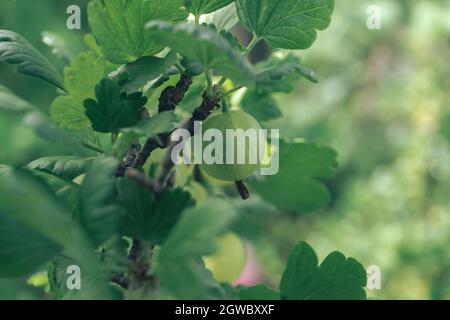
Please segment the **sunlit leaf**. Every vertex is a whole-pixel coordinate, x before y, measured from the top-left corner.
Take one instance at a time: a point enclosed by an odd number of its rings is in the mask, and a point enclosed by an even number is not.
[[[317,35],[317,30],[324,30],[329,26],[334,6],[334,0],[237,0],[236,3],[238,13],[241,23],[258,38],[263,39],[272,47],[286,49],[305,49],[310,47],[316,39]]]

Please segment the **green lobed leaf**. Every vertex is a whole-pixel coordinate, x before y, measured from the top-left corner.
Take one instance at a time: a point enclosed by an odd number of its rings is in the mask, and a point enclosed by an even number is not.
[[[131,93],[139,91],[150,81],[156,79],[165,73],[176,61],[176,52],[170,52],[166,57],[160,58],[153,56],[145,56],[127,64],[122,68],[120,70],[117,75],[120,80],[120,86],[124,88],[126,92]]]
[[[62,179],[67,180],[72,180],[85,172],[88,163],[88,159],[80,158],[76,156],[56,156],[54,157],[46,157],[35,160],[28,164],[27,167],[31,170],[37,170],[45,172],[56,176]]]
[[[156,41],[163,45],[171,48],[184,56],[200,62],[205,69],[211,69],[239,84],[250,85],[253,83],[254,76],[252,67],[242,54],[226,39],[206,26],[200,26],[192,24],[184,23],[177,25],[161,21],[151,21],[146,26]]]
[[[253,89],[249,89],[245,94],[242,99],[241,104],[242,109],[246,112],[250,114],[254,117],[260,122],[264,122],[278,118],[282,115],[280,110],[274,98],[270,94],[266,93],[259,93]]]
[[[151,243],[161,245],[170,233],[185,209],[193,205],[193,202],[189,194],[179,189],[171,191],[167,190],[163,191],[158,198],[146,189],[129,180],[122,179],[118,184],[119,201],[127,212],[121,227],[126,235],[150,241]]]
[[[366,294],[364,288],[367,281],[367,277],[365,269],[359,262],[352,258],[346,258],[341,252],[334,252],[328,255],[319,267],[316,253],[306,242],[301,242],[293,251],[289,259],[281,281],[280,288],[281,294],[284,299],[295,300],[345,300],[366,299]]]
[[[39,78],[48,82],[61,89],[65,89],[62,77],[52,64],[26,40],[20,35],[14,32],[6,30],[0,30],[0,62],[17,65],[17,72],[21,74],[27,75]]]
[[[186,20],[188,14],[180,0],[95,0],[89,4],[88,11],[89,19],[93,32],[104,52],[107,60],[117,64],[123,64],[134,61],[143,56],[151,56],[160,52],[165,47],[160,44],[156,43],[150,34],[144,28],[144,24],[149,21],[155,19],[174,22]]]
[[[114,176],[119,164],[115,158],[101,157],[92,162],[88,169],[79,192],[79,198],[78,200],[79,206],[76,219],[90,237],[93,242],[97,245],[102,243],[117,232],[120,226],[120,222],[124,215],[124,210],[115,200],[116,191],[115,186]]]
[[[279,172],[275,175],[262,177],[257,181],[249,181],[253,190],[257,193],[264,199],[281,209],[295,212],[306,213],[317,209],[327,204],[331,198],[330,194],[323,181],[333,178],[337,167],[336,154],[334,150],[330,148],[315,144],[295,142],[290,143],[280,139],[279,152],[279,157],[280,165]]]
[[[317,30],[324,30],[329,26],[334,8],[334,0],[236,0],[237,11],[242,25],[260,39],[264,39],[271,46],[275,48],[288,49],[307,49],[313,44],[317,36]]]
[[[228,5],[233,2],[235,1],[233,0],[183,0],[185,6],[188,10],[191,13],[195,16],[201,16],[199,15],[210,13],[222,8]]]
[[[198,207],[186,210],[179,221],[166,240],[163,246],[155,257],[156,261],[155,272],[160,279],[162,286],[179,299],[216,299],[223,298],[224,294],[223,290],[213,279],[212,275],[205,267],[200,257],[213,254],[217,246],[217,238],[223,233],[234,218],[236,213],[233,210],[226,202],[216,199],[210,199]]]
[[[258,92],[267,92],[271,93],[276,92],[290,93],[294,88],[294,83],[301,77],[303,77],[314,83],[318,82],[314,72],[300,63],[300,60],[297,56],[289,55],[281,59],[277,57],[272,57],[256,65],[258,71],[256,76],[257,88]]]
[[[118,133],[120,129],[133,126],[141,120],[141,116],[148,98],[143,97],[141,93],[136,93],[129,95],[125,94],[121,94],[119,86],[110,79],[103,79],[96,87],[96,93],[97,101],[90,99],[84,100],[85,112],[90,120],[95,131],[106,133]]]
[[[216,11],[205,16],[203,22],[209,24],[213,24],[219,31],[223,30],[228,31],[237,25],[239,21],[239,18],[237,14],[236,7],[234,0],[232,3]]]
[[[50,108],[51,119],[61,127],[73,130],[80,130],[90,127],[90,122],[84,112],[83,101],[87,99],[95,97],[94,86],[106,75],[106,62],[102,56],[98,56],[92,52],[87,52],[79,54],[72,62],[71,65],[64,69],[64,80],[69,96],[59,96],[53,102]]]
[[[220,36],[228,41],[231,46],[241,52],[245,51],[244,47],[242,45],[238,39],[237,40],[236,36],[229,31],[223,29],[221,30],[217,29],[217,27],[213,24],[208,24],[204,23],[203,26],[214,32],[219,34]]]

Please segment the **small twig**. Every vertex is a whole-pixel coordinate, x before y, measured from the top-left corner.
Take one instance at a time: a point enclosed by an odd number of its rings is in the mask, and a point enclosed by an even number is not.
[[[250,198],[250,194],[248,189],[243,181],[236,181],[235,184],[240,195],[243,200],[246,200]]]

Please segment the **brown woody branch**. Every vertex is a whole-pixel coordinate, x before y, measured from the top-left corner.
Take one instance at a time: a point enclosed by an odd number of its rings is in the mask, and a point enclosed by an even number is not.
[[[139,153],[141,150],[141,145],[138,143],[134,143],[136,144],[132,144],[128,150],[125,160],[123,161],[117,170],[116,175],[118,177],[124,177],[128,169],[133,165],[137,158]]]
[[[192,78],[188,75],[182,74],[180,79],[176,85],[167,87],[162,93],[159,99],[159,103],[158,110],[160,112],[169,111],[173,111],[176,107],[183,100],[186,93],[189,89],[192,83]],[[167,147],[169,143],[170,139],[170,133],[160,134],[158,137],[149,138],[145,143],[139,154],[133,164],[132,167],[137,169],[143,167],[153,151],[159,148],[163,149]]]

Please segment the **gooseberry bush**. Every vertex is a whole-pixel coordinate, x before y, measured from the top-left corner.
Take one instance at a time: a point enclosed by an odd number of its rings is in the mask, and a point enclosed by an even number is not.
[[[23,113],[23,123],[34,130],[39,137],[66,148],[67,154],[38,159],[23,167],[0,166],[0,278],[29,277],[44,270],[48,279],[47,294],[54,299],[302,299],[365,299],[366,272],[360,263],[337,252],[330,253],[320,264],[314,250],[304,241],[292,250],[278,288],[271,288],[263,284],[251,287],[232,285],[244,264],[245,247],[240,241],[250,241],[241,218],[261,211],[270,212],[264,219],[274,219],[281,213],[299,214],[313,211],[329,203],[330,194],[323,181],[332,178],[336,170],[336,153],[328,147],[296,140],[281,139],[277,150],[280,160],[279,173],[272,176],[256,176],[257,165],[174,165],[169,155],[172,148],[171,134],[177,127],[193,132],[194,121],[205,121],[205,127],[223,130],[230,128],[267,128],[268,121],[283,116],[272,94],[290,92],[301,78],[317,83],[316,77],[291,50],[307,49],[315,42],[318,32],[329,27],[335,0],[94,0],[89,3],[88,12],[91,33],[84,35],[86,50],[72,59],[62,74],[22,36],[12,31],[0,30],[0,62],[17,66],[17,73],[39,78],[56,87],[59,95],[51,104],[49,114],[19,97],[5,87],[0,86],[0,111]],[[263,41],[273,49],[273,56],[252,66],[248,57],[255,45]],[[238,23],[254,36],[248,47],[232,33]],[[242,254],[227,256],[218,244],[231,235],[231,250]],[[68,285],[71,270],[78,270],[80,278],[75,288]],[[237,275],[221,276],[225,267]]]

